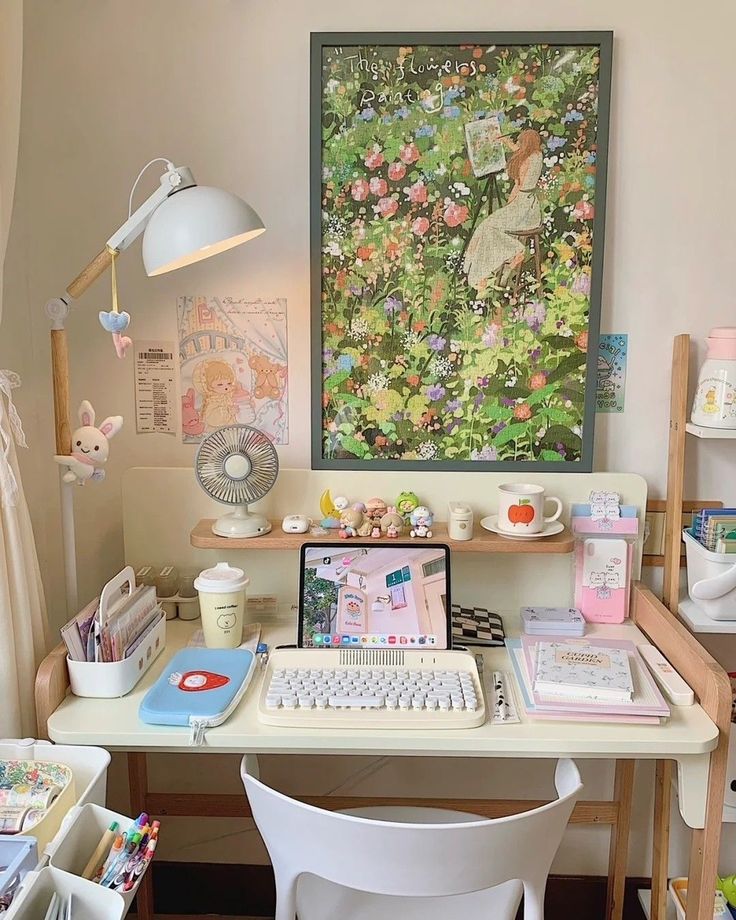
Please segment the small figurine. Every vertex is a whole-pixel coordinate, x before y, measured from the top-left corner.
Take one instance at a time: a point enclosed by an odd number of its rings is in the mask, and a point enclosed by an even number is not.
[[[360,525],[357,529],[357,535],[361,537],[367,537],[371,535],[373,529],[373,525],[371,519],[366,515],[364,515],[362,523]]]
[[[389,506],[385,514],[381,517],[380,526],[381,532],[387,536],[393,538],[399,537],[403,529],[404,523],[403,519],[394,506]]]
[[[340,538],[345,539],[357,536],[358,530],[363,522],[364,515],[362,511],[352,508],[343,511],[340,518]]]
[[[327,529],[338,529],[340,526],[340,512],[336,506],[331,496],[329,488],[323,492],[320,501],[320,510],[322,514],[321,526]]]
[[[53,457],[58,465],[68,468],[62,477],[64,482],[84,484],[89,479],[102,480],[105,474],[101,466],[107,461],[109,453],[109,439],[119,432],[123,424],[123,416],[110,416],[95,428],[95,413],[93,407],[87,400],[83,400],[77,412],[81,426],[71,434],[71,455],[58,455]]]
[[[372,530],[370,535],[372,539],[377,539],[381,537],[381,532],[380,525],[373,523]]]
[[[396,501],[396,509],[405,519],[409,517],[412,512],[419,506],[419,500],[415,493],[411,492],[402,492],[398,497]]]
[[[432,537],[431,527],[433,522],[433,516],[431,511],[425,506],[418,506],[411,512],[410,519],[412,527],[410,534],[411,537],[430,538]]]
[[[385,501],[379,498],[375,497],[368,500],[365,507],[365,512],[376,525],[380,526],[380,520],[387,510],[387,505]]]
[[[337,496],[334,500],[334,506],[337,511],[342,512],[349,508],[349,503],[348,499],[344,496]]]

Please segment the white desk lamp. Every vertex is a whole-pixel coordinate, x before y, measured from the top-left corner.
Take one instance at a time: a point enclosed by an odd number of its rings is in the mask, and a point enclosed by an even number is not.
[[[126,249],[143,232],[142,251],[145,270],[148,276],[159,275],[223,252],[263,233],[265,228],[258,214],[236,195],[215,187],[197,186],[189,169],[175,166],[165,158],[156,158],[148,163],[139,174],[130,193],[128,219],[108,240],[104,248],[67,287],[65,295],[48,301],[45,309],[52,322],[51,342],[56,451],[60,455],[70,455],[71,449],[69,390],[69,368],[65,324],[72,302],[84,293],[112,264],[114,256]],[[76,613],[78,609],[73,497],[72,486],[61,480],[61,504],[67,608],[69,615]],[[132,200],[137,184],[147,168],[155,162],[164,162],[166,167],[157,190],[132,214]]]

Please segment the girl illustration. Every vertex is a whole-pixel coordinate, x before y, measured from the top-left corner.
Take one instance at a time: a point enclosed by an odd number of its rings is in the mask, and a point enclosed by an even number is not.
[[[513,233],[532,230],[540,226],[542,217],[537,191],[543,163],[541,139],[536,130],[526,129],[520,133],[516,142],[507,137],[500,139],[514,152],[507,164],[507,174],[514,184],[507,203],[484,219],[475,230],[467,248],[463,266],[468,278],[469,285],[481,292],[485,289],[487,282],[499,269],[504,268],[499,284],[505,286],[512,272],[520,266],[524,258],[524,245]]]
[[[235,370],[226,360],[210,359],[201,362],[194,370],[193,381],[196,387],[203,396],[203,400],[200,415],[206,431],[211,431],[223,426],[241,422],[246,424],[253,420],[255,413],[251,395],[237,383]],[[247,402],[247,407],[238,406],[243,402]]]

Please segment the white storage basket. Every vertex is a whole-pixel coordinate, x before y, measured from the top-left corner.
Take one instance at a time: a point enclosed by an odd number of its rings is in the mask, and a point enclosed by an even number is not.
[[[103,806],[106,796],[107,769],[110,762],[110,754],[102,748],[53,745],[48,742],[38,742],[32,739],[22,740],[0,740],[0,760],[31,760],[64,764],[71,769],[73,776],[75,797],[68,806],[92,802]],[[52,807],[44,818],[26,834],[37,838],[39,856],[57,832],[65,817],[64,811]]]
[[[688,591],[690,598],[706,615],[715,620],[736,620],[736,555],[712,552],[707,549],[685,529],[682,536],[686,546]]]
[[[43,917],[54,892],[58,893],[64,901],[72,893],[74,907],[73,920],[122,920],[127,909],[123,898],[117,893],[55,868],[47,867],[36,873],[28,873],[20,892],[5,915],[8,920],[36,920]]]
[[[113,822],[117,822],[121,833],[126,831],[134,824],[135,819],[92,804],[88,804],[75,810],[65,834],[50,849],[49,866],[62,870],[76,876],[80,875],[103,835]],[[130,907],[135,896],[137,888],[143,876],[141,875],[132,889],[128,892],[119,892],[125,904],[126,913]]]
[[[67,663],[72,693],[80,697],[103,698],[117,698],[125,695],[133,689],[164,648],[166,640],[166,615],[162,610],[157,624],[130,656],[120,661],[104,662],[73,661],[67,656]],[[104,622],[109,606],[120,598],[120,590],[127,587],[129,596],[135,589],[135,579],[133,569],[128,566],[106,584],[100,598],[100,618]]]

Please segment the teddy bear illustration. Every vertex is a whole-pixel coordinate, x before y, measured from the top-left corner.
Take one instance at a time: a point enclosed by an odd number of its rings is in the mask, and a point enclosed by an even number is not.
[[[249,358],[249,365],[254,372],[255,385],[254,390],[254,395],[256,399],[270,398],[275,400],[280,398],[284,388],[287,373],[285,367],[274,362],[264,355],[260,354],[252,354]]]
[[[194,437],[200,436],[204,431],[204,424],[195,406],[195,391],[191,386],[182,397],[182,430],[184,434]]]
[[[103,421],[99,427],[95,427],[95,412],[89,401],[83,399],[78,411],[80,426],[72,434],[71,455],[58,455],[54,457],[55,463],[68,468],[62,477],[64,482],[84,484],[89,479],[102,480],[105,472],[100,468],[108,460],[109,450],[109,439],[119,432],[123,424],[123,416],[110,416]]]
[[[226,631],[233,629],[235,627],[237,619],[235,613],[223,613],[218,616],[217,623],[218,627]]]

